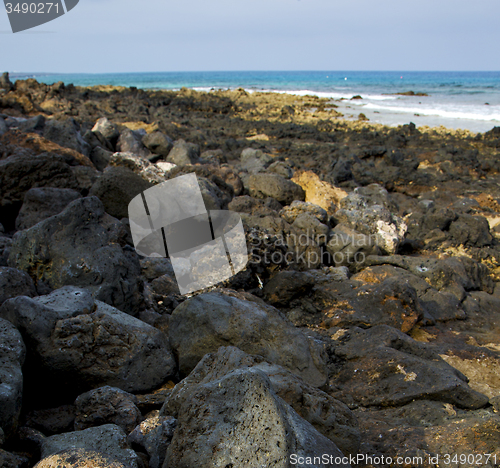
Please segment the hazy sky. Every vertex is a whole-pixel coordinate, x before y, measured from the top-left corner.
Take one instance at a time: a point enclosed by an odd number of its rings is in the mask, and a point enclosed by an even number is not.
[[[148,0],[80,0],[79,4],[66,15],[30,31],[12,34],[6,13],[0,4],[0,70],[27,72],[92,72],[234,70],[500,70],[500,0],[250,0]]]

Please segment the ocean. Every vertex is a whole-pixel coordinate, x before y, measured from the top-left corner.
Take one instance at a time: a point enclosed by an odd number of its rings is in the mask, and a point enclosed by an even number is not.
[[[496,126],[500,126],[500,72],[417,72],[343,71],[251,71],[235,72],[168,72],[101,74],[11,74],[11,80],[32,77],[49,85],[58,81],[81,86],[89,86],[101,84],[127,86],[149,89],[178,89],[185,87],[200,90],[244,88],[248,91],[280,92],[301,95],[314,95],[331,99],[347,119],[357,119],[361,112],[372,122],[394,126],[412,122],[418,126],[442,126],[457,129],[466,129],[476,132],[485,132]],[[411,91],[417,95],[399,95]],[[355,96],[362,98],[351,100]]]

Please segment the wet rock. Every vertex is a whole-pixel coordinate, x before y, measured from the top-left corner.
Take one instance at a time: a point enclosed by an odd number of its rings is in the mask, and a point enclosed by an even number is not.
[[[377,244],[381,249],[390,254],[396,252],[399,245],[406,233],[407,226],[402,219],[391,213],[389,200],[387,191],[380,186],[375,184],[356,190],[340,201],[340,208],[335,214],[336,219],[340,222],[359,232],[369,236],[371,235],[375,236]]]
[[[305,194],[301,187],[277,174],[258,173],[250,176],[249,181],[249,187],[250,195],[256,198],[264,198],[271,197],[284,204],[290,204],[295,200],[305,200]]]
[[[166,161],[173,163],[177,165],[182,165],[193,164],[197,162],[200,156],[200,150],[198,145],[192,143],[188,143],[184,140],[181,139],[176,141],[173,147],[169,153]]]
[[[328,222],[328,216],[327,211],[319,206],[309,202],[298,201],[294,201],[288,206],[284,207],[280,213],[280,216],[284,218],[288,223],[293,223],[299,215],[307,213],[312,215],[322,223],[325,224]]]
[[[187,300],[177,307],[171,317],[169,328],[169,337],[172,345],[179,357],[180,371],[186,375],[191,371],[207,352],[215,351],[221,346],[229,344],[236,346],[248,353],[261,355],[270,361],[282,365],[318,388],[325,383],[324,363],[316,344],[309,340],[280,315],[277,310],[260,302],[251,295],[224,291],[218,291],[199,295]]]
[[[148,150],[149,149],[153,153],[165,157],[167,157],[173,147],[173,140],[162,132],[157,131],[149,134],[144,135],[142,138],[142,142]]]
[[[137,397],[118,388],[108,386],[104,386],[85,393],[79,396],[75,401],[76,412],[74,424],[74,429],[78,431],[105,424],[115,424],[124,430],[128,435],[139,423],[142,417],[140,412],[136,405]]]
[[[117,152],[126,153],[131,153],[144,158],[148,158],[151,154],[149,150],[146,148],[142,142],[142,138],[146,134],[139,131],[135,131],[125,128],[121,132],[116,145]]]
[[[19,214],[16,219],[16,229],[21,230],[29,228],[41,221],[57,214],[63,211],[69,203],[81,197],[80,193],[71,189],[62,189],[46,187],[40,188],[32,188],[25,193],[24,201]]]
[[[79,126],[75,120],[70,118],[63,120],[48,119],[45,123],[43,134],[44,138],[45,138],[63,147],[72,149],[86,156],[90,155],[90,147],[82,137],[79,131]]]
[[[128,439],[129,443],[133,446],[138,446],[146,452],[149,458],[149,468],[162,468],[166,455],[167,449],[173,437],[177,422],[172,416],[160,416],[157,410],[139,425],[129,434]]]
[[[473,409],[481,408],[487,404],[488,398],[480,393],[473,390],[468,386],[466,377],[448,364],[426,345],[415,341],[403,333],[391,327],[380,325],[367,330],[355,328],[347,331],[332,343],[334,354],[337,358],[332,382],[340,389],[331,395],[349,404],[368,406],[401,406],[414,400],[431,399],[455,405],[462,408]]]
[[[18,296],[27,296],[31,297],[36,296],[36,290],[31,277],[27,274],[14,268],[0,267],[0,306],[8,299]]]
[[[60,465],[54,465],[54,462],[60,463],[67,459],[66,463],[70,462],[69,455],[64,455],[59,452],[77,449],[77,453],[72,453],[73,458],[76,457],[78,463],[82,463],[85,458],[88,467],[91,460],[95,460],[99,466],[112,468],[119,467],[136,468],[140,467],[137,454],[129,447],[126,439],[126,435],[121,428],[112,424],[108,424],[91,428],[81,431],[72,432],[58,435],[54,435],[43,440],[42,447],[42,460],[37,466],[41,468],[46,466],[51,468]],[[60,459],[52,460],[45,460],[48,458],[55,455]],[[83,448],[83,452],[79,450]],[[92,452],[90,456],[88,452]]]
[[[6,301],[0,309],[0,316],[17,326],[29,345],[29,377],[34,380],[43,378],[48,388],[57,393],[77,393],[106,385],[114,386],[126,391],[146,391],[158,386],[175,371],[175,363],[165,335],[151,326],[100,301],[95,301],[89,291],[69,286],[55,291],[48,295],[35,298],[19,297]]]
[[[17,234],[14,240],[9,259],[9,265],[29,273],[36,282],[45,282],[54,289],[67,285],[87,287],[94,293],[96,298],[109,303],[126,312],[135,313],[141,302],[138,279],[140,267],[136,253],[121,248],[126,242],[127,232],[125,226],[105,213],[103,204],[95,197],[74,200],[62,213],[45,220],[32,227]]]
[[[205,466],[258,466],[262,465],[287,466],[292,454],[311,458],[319,453],[334,457],[342,457],[340,450],[328,439],[319,433],[308,423],[299,417],[293,409],[274,393],[268,377],[261,371],[249,368],[236,370],[215,381],[200,385],[192,394],[190,400],[180,407],[178,418],[178,426],[167,452],[166,466],[193,466],[199,464]],[[255,404],[260,408],[258,418],[254,412]],[[323,466],[318,463],[307,464],[312,467]],[[340,464],[332,466],[350,466]]]
[[[306,171],[302,172],[296,172],[292,180],[294,182],[302,187],[306,194],[305,201],[315,204],[326,210],[329,214],[333,214],[336,210],[340,200],[347,196],[347,192],[320,179],[318,175],[311,171]]]
[[[25,424],[26,426],[40,431],[45,435],[49,436],[55,434],[72,431],[74,427],[75,413],[75,409],[74,405],[63,405],[55,408],[43,409],[34,410],[27,414]]]
[[[23,376],[21,367],[24,363],[26,350],[22,337],[18,330],[10,323],[0,317],[0,383],[0,426],[3,430],[7,438],[11,436],[17,427],[21,409],[23,389]]]
[[[177,385],[165,402],[160,414],[169,414],[177,416],[181,406],[188,403],[192,395],[200,386],[211,382],[215,382],[234,371],[238,369],[257,369],[265,374],[269,378],[273,391],[287,403],[302,417],[310,423],[322,434],[331,440],[345,453],[355,453],[359,447],[360,435],[357,426],[357,422],[348,408],[342,403],[307,383],[279,365],[267,363],[261,356],[251,356],[234,347],[222,347],[215,353],[206,355],[198,364],[191,374]]]
[[[273,161],[273,158],[269,155],[259,150],[251,148],[245,148],[241,153],[240,160],[242,169],[247,171],[250,173],[255,173],[260,172],[267,168]]]

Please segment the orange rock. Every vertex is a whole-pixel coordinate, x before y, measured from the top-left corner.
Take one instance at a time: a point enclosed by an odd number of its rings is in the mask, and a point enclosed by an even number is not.
[[[311,171],[305,171],[303,172],[296,172],[292,180],[292,181],[301,186],[306,193],[306,202],[311,202],[323,208],[330,214],[332,214],[336,211],[338,203],[347,196],[347,192],[326,182],[321,180],[318,175]]]

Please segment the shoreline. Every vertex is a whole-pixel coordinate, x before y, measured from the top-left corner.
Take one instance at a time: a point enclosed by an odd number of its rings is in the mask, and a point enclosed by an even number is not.
[[[1,448],[15,453],[34,432],[47,447],[56,437],[59,452],[77,441],[93,451],[96,437],[108,452],[114,440],[127,447],[127,459],[156,460],[154,466],[181,466],[185,454],[200,466],[228,465],[228,459],[257,467],[271,460],[255,457],[255,439],[268,453],[275,453],[274,466],[286,464],[292,449],[310,455],[325,454],[423,455],[484,452],[500,459],[500,126],[483,134],[444,128],[390,127],[361,120],[343,120],[336,105],[321,97],[234,91],[197,92],[186,88],[178,92],[107,86],[42,85],[34,80],[10,82],[4,74],[0,82],[0,321],[20,349],[4,374],[17,390],[7,395],[9,412],[1,422],[6,442]],[[205,254],[182,259],[181,268],[167,255],[168,242],[134,245],[133,232],[141,223],[129,210],[130,203],[169,180],[195,174],[205,210],[230,210],[241,218],[249,262],[235,276],[215,276]],[[141,444],[125,442],[139,440],[146,424],[158,431],[158,440],[165,441],[154,457]],[[143,205],[149,223],[153,216],[145,206],[169,210],[176,194],[158,197],[156,205]],[[38,447],[26,455],[33,466],[41,458]],[[267,438],[256,439],[276,427],[270,446]],[[206,440],[222,441],[205,452]],[[47,382],[42,399],[36,382]],[[182,295],[179,283],[195,292]],[[89,453],[78,454],[89,465]],[[30,356],[24,365],[17,356]],[[432,468],[436,463],[417,463]],[[228,447],[237,447],[238,457]]]
[[[371,121],[394,127],[412,122],[418,127],[422,126],[464,129],[476,132],[486,132],[500,124],[500,96],[497,91],[499,79],[496,72],[346,72],[169,72],[145,73],[44,75],[53,77],[47,81],[62,79],[67,83],[73,79],[78,84],[100,85],[99,78],[104,82],[122,82],[126,86],[132,86],[149,91],[179,91],[183,86],[196,91],[210,92],[211,88],[219,92],[230,92],[240,88],[250,93],[266,92],[298,96],[309,95],[331,99],[333,104],[337,105],[348,120],[355,120],[361,112]],[[351,99],[360,95],[362,99]]]

